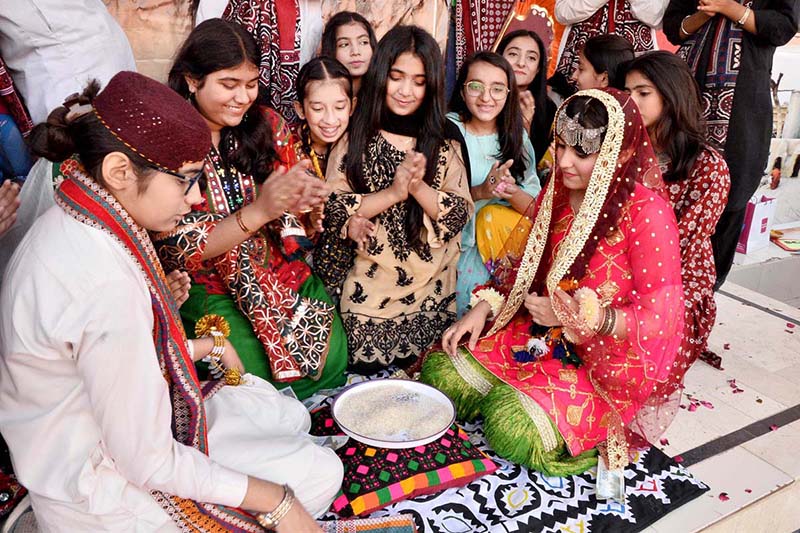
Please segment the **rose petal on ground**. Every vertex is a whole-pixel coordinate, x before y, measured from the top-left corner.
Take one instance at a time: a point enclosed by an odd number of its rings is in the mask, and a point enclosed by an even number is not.
[[[791,330],[786,329],[788,330],[786,330],[784,331],[790,334],[792,334],[795,332]]]
[[[746,490],[745,488],[745,492],[749,494],[752,493],[752,489],[747,488]]]
[[[756,402],[759,403],[763,403],[763,400],[760,398],[756,398]]]
[[[705,407],[709,409],[714,409],[714,405],[709,401],[701,400],[700,403],[703,407]]]
[[[660,440],[660,444],[664,446],[668,446],[669,444],[669,442],[667,438],[661,438]]]
[[[684,459],[683,458],[681,455],[677,455],[673,457],[673,459],[674,461],[679,464],[683,462]]]
[[[786,327],[790,329],[794,329],[795,328],[795,324],[791,323],[787,323],[786,326]]]
[[[725,350],[729,350],[730,349],[730,345],[729,343],[725,343],[723,346],[723,347]]]
[[[697,404],[693,403],[689,405],[688,410],[689,412],[693,412],[697,410]]]
[[[742,389],[737,387],[731,392],[735,394],[740,393],[745,391]]]
[[[720,501],[727,501],[730,499],[727,493],[725,492],[721,492],[718,497]]]
[[[736,379],[734,378],[732,378],[727,380],[728,383],[731,388],[735,388],[736,386]]]
[[[774,424],[769,426],[770,431],[775,431],[780,428],[779,427],[779,426]]]

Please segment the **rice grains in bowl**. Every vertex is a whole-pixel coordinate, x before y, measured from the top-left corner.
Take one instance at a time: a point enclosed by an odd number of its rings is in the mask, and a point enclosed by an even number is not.
[[[430,386],[415,381],[390,379],[364,382],[345,389],[336,400],[333,407],[333,417],[342,429],[353,438],[371,445],[387,448],[401,448],[417,446],[433,441],[444,433],[454,421],[455,411],[452,402],[442,393]]]

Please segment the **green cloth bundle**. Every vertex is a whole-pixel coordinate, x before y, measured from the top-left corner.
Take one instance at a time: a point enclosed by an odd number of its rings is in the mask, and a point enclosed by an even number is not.
[[[582,473],[597,464],[597,451],[593,448],[573,458],[569,453],[565,442],[558,429],[548,417],[548,422],[552,425],[556,435],[557,445],[553,450],[545,453],[542,439],[536,426],[524,408],[518,396],[518,391],[509,385],[501,384],[495,386],[482,401],[480,408],[484,418],[484,431],[489,445],[501,456],[515,463],[521,464],[550,476],[565,477]]]
[[[425,383],[436,388],[445,394],[454,402],[459,420],[471,422],[481,414],[480,407],[484,395],[462,378],[449,355],[440,351],[429,353],[423,365],[420,380]],[[493,386],[502,382],[481,365],[463,348],[459,348],[466,359],[466,364],[482,378]]]

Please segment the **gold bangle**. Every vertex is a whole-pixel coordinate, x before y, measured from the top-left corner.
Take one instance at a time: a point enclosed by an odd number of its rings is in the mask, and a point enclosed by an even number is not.
[[[242,213],[241,210],[237,210],[235,214],[235,218],[241,230],[245,233],[251,236],[254,232],[247,227],[243,221],[242,217]]]

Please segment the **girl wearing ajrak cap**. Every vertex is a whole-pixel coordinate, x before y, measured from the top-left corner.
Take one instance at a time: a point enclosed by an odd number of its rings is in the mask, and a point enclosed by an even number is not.
[[[536,170],[534,150],[524,126],[518,102],[518,91],[512,67],[501,55],[490,52],[479,52],[468,57],[461,67],[447,117],[457,129],[464,142],[462,149],[469,161],[469,180],[472,199],[475,204],[475,213],[462,232],[462,249],[458,264],[457,295],[457,310],[459,318],[468,309],[471,293],[476,286],[487,281],[509,235],[532,204],[541,187]]]
[[[39,149],[64,158],[75,151],[81,159],[64,169],[67,177],[56,192],[57,204],[37,220],[10,262],[0,300],[0,428],[11,450],[16,474],[29,491],[41,531],[261,531],[261,526],[285,533],[321,531],[309,515],[323,513],[340,487],[343,467],[333,452],[315,445],[307,434],[311,421],[302,404],[277,392],[269,383],[247,374],[239,386],[218,382],[199,383],[192,361],[232,349],[216,330],[206,337],[188,342],[149,234],[174,228],[201,196],[196,184],[212,141],[204,120],[188,103],[162,84],[133,72],[117,74],[100,94],[84,93],[89,104],[56,109],[35,137]],[[300,192],[286,208],[306,209],[318,199]],[[275,193],[291,195],[303,188],[284,175]],[[209,228],[222,233],[238,230],[236,221],[228,218]]]
[[[624,93],[609,89],[583,91],[565,101],[557,114],[555,175],[537,201],[532,228],[517,242],[508,242],[508,263],[497,272],[493,284],[475,289],[472,310],[443,334],[444,352],[434,352],[424,362],[422,379],[446,392],[455,401],[460,418],[472,418],[482,413],[489,445],[504,457],[551,475],[560,476],[582,472],[596,462],[595,446],[607,440],[611,470],[616,470],[628,463],[625,429],[644,430],[640,410],[664,401],[651,396],[655,386],[667,379],[681,339],[683,318],[678,235],[672,209],[660,196],[637,182],[641,175],[660,175],[635,103]],[[464,336],[469,335],[467,345],[459,346]]]
[[[291,135],[275,112],[258,105],[258,52],[255,42],[240,25],[214,18],[196,26],[178,53],[169,77],[170,87],[192,102],[212,131],[212,148],[205,162],[206,179],[202,200],[177,230],[156,237],[160,255],[169,269],[188,268],[194,283],[180,311],[189,329],[202,330],[209,314],[224,317],[231,329],[231,339],[247,371],[276,383],[288,383],[301,400],[318,390],[342,385],[348,355],[345,335],[338,315],[320,280],[313,275],[303,256],[312,248],[304,223],[294,214],[275,211],[269,220],[255,215],[264,204],[279,209],[279,194],[272,190],[273,170],[278,165],[287,166],[296,162]],[[236,220],[235,230],[224,236],[209,232],[204,222],[226,216]],[[309,161],[294,166],[287,173],[304,179],[312,167]],[[205,239],[214,239],[219,245],[206,245],[204,254],[198,254],[198,248]],[[321,191],[328,193],[321,181],[311,179]]]
[[[443,70],[438,44],[424,30],[411,26],[397,26],[383,37],[364,80],[348,136],[336,145],[331,154],[326,178],[334,192],[325,207],[325,230],[315,251],[314,266],[332,290],[341,290],[340,307],[347,332],[351,365],[361,371],[371,371],[395,363],[407,366],[441,336],[442,331],[455,319],[455,286],[460,234],[472,211],[467,178],[457,147],[444,139]]]

